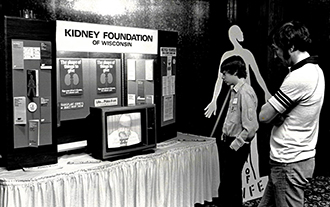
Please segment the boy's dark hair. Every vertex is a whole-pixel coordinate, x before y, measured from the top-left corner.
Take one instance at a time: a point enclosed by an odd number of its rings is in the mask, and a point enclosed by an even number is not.
[[[270,45],[274,44],[279,47],[285,51],[287,51],[294,46],[294,49],[297,50],[304,52],[304,51],[308,51],[312,42],[309,31],[301,22],[297,21],[292,21],[285,23],[279,27],[277,27],[271,32],[269,36],[270,38]]]
[[[220,69],[222,73],[226,72],[232,75],[234,75],[234,74],[239,78],[246,78],[247,76],[246,67],[244,62],[242,58],[239,56],[233,55],[235,56],[230,56],[229,58],[225,59],[221,65],[221,69]]]

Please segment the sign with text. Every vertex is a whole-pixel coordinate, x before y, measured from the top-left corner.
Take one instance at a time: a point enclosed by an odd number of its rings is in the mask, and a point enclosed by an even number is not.
[[[68,51],[91,52],[101,52],[124,53],[134,53],[153,54],[157,54],[157,50],[158,34],[157,30],[127,27],[114,26],[101,24],[84,23],[80,22],[61,21],[57,20],[56,35],[57,51]]]
[[[115,93],[116,91],[116,61],[111,59],[106,59],[108,60],[96,60],[97,80],[97,92],[98,94],[107,93]]]
[[[242,186],[243,202],[256,199],[262,197],[268,181],[268,177],[266,176],[261,177],[259,172],[259,164],[257,150],[257,134],[254,136],[256,136],[251,142],[250,148],[251,147],[249,156],[243,167],[242,174]]]
[[[82,63],[82,59],[60,59],[59,61],[61,84],[61,95],[63,96],[82,95],[83,93]]]

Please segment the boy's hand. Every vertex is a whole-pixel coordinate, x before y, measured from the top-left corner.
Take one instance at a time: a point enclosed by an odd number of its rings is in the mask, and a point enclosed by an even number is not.
[[[246,143],[242,138],[239,137],[237,138],[233,141],[232,142],[230,146],[230,148],[236,151],[240,148]]]

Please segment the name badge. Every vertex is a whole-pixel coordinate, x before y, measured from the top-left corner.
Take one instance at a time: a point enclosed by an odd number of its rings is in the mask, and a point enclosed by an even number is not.
[[[238,103],[238,98],[237,97],[233,99],[233,103],[231,104],[237,105]]]

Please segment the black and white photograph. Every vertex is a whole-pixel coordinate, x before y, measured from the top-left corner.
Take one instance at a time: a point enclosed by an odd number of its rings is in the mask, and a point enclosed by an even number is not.
[[[327,81],[330,67],[330,0],[272,0],[254,1],[232,0],[6,0],[0,0],[0,55],[3,120],[0,150],[0,207],[296,207],[330,207],[329,128],[327,124],[330,113],[327,109],[329,92]]]

